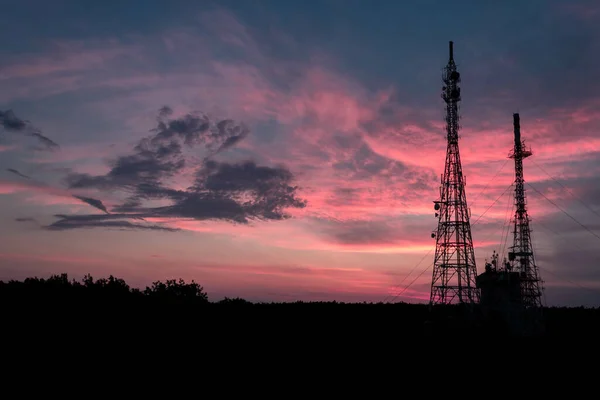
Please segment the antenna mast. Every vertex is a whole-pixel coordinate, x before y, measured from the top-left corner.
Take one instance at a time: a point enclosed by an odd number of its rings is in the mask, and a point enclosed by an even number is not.
[[[443,77],[444,85],[441,96],[446,104],[446,126],[448,145],[444,173],[441,180],[440,196],[438,201],[434,201],[438,224],[437,231],[431,234],[436,240],[436,247],[430,297],[430,304],[473,303],[479,303],[479,291],[476,287],[475,279],[476,275],[476,267],[470,223],[465,191],[465,185],[460,158],[458,142],[459,118],[460,84],[460,74],[457,70],[454,60],[453,47],[453,42],[449,41],[449,61],[444,70]]]
[[[513,114],[514,128],[514,148],[508,157],[515,159],[515,199],[516,209],[514,217],[514,233],[513,245],[510,249],[508,254],[509,260],[513,266],[513,270],[520,273],[521,296],[523,305],[526,309],[537,308],[542,309],[541,288],[541,280],[539,276],[538,268],[535,262],[531,240],[531,236],[529,222],[529,217],[526,208],[526,201],[524,185],[523,168],[523,159],[532,155],[531,150],[526,148],[525,143],[521,140],[520,127],[520,118],[518,113]]]

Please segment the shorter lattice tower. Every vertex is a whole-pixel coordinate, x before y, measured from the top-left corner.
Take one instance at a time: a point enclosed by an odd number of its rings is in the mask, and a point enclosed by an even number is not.
[[[443,77],[444,86],[441,95],[446,104],[446,118],[447,148],[445,167],[441,180],[440,195],[439,200],[434,202],[436,214],[439,218],[437,230],[432,235],[436,240],[436,246],[430,297],[430,304],[475,303],[479,302],[479,292],[475,284],[476,266],[465,189],[458,143],[459,135],[459,108],[458,104],[461,99],[460,88],[460,74],[457,69],[453,56],[453,42],[449,42],[449,60],[444,70]]]
[[[514,128],[514,148],[509,156],[515,160],[515,202],[516,210],[513,218],[514,228],[513,235],[514,233],[513,245],[509,248],[508,257],[509,261],[512,265],[512,270],[518,272],[520,276],[521,298],[523,305],[526,309],[537,308],[541,309],[542,305],[542,297],[541,280],[539,274],[538,268],[535,261],[531,239],[530,221],[526,207],[526,199],[524,186],[523,163],[523,159],[532,155],[532,151],[526,147],[524,142],[521,139],[519,113],[513,114]]]

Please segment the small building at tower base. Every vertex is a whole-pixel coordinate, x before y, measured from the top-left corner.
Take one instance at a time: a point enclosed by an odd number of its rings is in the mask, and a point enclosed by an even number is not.
[[[497,254],[494,254],[491,264],[486,262],[485,271],[476,277],[476,283],[477,287],[480,291],[480,306],[484,316],[489,321],[494,321],[505,328],[506,333],[520,335],[523,330],[523,304],[521,296],[521,284],[520,273],[511,271],[510,264],[506,263],[504,268],[497,268]]]

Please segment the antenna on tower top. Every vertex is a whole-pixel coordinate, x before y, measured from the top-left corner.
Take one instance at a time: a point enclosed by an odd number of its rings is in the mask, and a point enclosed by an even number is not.
[[[514,113],[513,116],[513,120],[515,141],[515,145],[520,146],[521,139],[520,136],[520,118],[518,113]]]
[[[453,59],[453,41],[449,41],[449,60],[452,61]]]

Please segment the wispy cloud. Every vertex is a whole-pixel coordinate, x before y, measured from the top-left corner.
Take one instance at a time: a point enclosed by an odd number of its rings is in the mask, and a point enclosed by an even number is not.
[[[105,212],[106,214],[110,214],[104,205],[101,200],[82,196],[74,195],[72,196],[100,210]]]
[[[245,224],[250,220],[279,220],[289,218],[284,209],[291,207],[303,208],[306,202],[296,197],[297,187],[291,185],[294,175],[283,166],[273,167],[259,166],[253,161],[234,163],[212,161],[212,157],[234,146],[249,134],[248,128],[231,120],[212,121],[207,115],[186,115],[180,118],[168,119],[173,112],[168,106],[159,110],[156,128],[152,130],[154,134],[141,140],[134,148],[132,154],[119,157],[112,163],[112,168],[106,175],[94,176],[88,174],[70,173],[66,179],[69,189],[121,190],[129,194],[124,203],[115,207],[114,211],[127,214],[111,215],[99,200],[79,196],[75,197],[105,212],[105,217],[93,216],[61,216],[60,220],[50,225],[51,229],[70,229],[78,227],[107,227],[134,228],[143,226],[127,221],[116,222],[113,218],[128,219],[140,219],[152,217],[187,218],[202,220],[219,219]],[[166,182],[181,172],[186,164],[183,146],[190,149],[200,144],[209,152],[196,170],[194,180],[188,189],[171,188]],[[142,203],[148,200],[165,200],[168,205],[147,207]],[[148,229],[157,229],[155,225]]]
[[[151,224],[138,224],[123,220],[112,220],[112,218],[135,218],[131,216],[109,214],[105,215],[99,214],[101,215],[56,215],[59,219],[59,220],[43,228],[53,231],[61,231],[70,229],[87,228],[97,228],[99,227],[107,229],[123,229],[168,231],[170,232],[177,231],[177,229]]]
[[[23,174],[17,170],[12,168],[7,168],[7,172],[8,171],[20,177],[27,179],[32,179],[28,176]]]
[[[0,124],[4,129],[5,131],[10,132],[22,133],[29,136],[35,137],[43,145],[42,149],[54,150],[60,147],[55,142],[42,134],[40,130],[32,126],[30,122],[17,117],[11,109],[4,111],[0,111]]]

